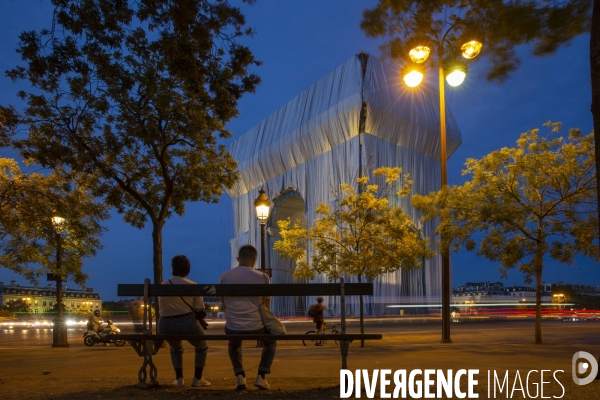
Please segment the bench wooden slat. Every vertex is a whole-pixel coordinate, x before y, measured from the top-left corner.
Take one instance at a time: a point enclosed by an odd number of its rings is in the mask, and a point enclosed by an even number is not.
[[[382,334],[363,334],[357,333],[355,334],[289,334],[282,335],[260,334],[233,334],[229,335],[223,334],[209,334],[201,335],[191,334],[187,335],[183,334],[170,335],[164,334],[153,334],[149,335],[143,334],[119,334],[111,335],[111,339],[133,341],[140,340],[167,340],[175,337],[182,340],[228,340],[234,339],[251,340],[269,339],[273,338],[277,340],[359,340],[363,339],[368,340],[382,340]]]
[[[308,296],[341,295],[340,283],[332,283],[330,284],[280,284],[258,285],[214,284],[172,284],[150,284],[150,296],[270,296]],[[373,283],[345,283],[345,295],[373,295]],[[118,296],[144,296],[144,284],[118,284]]]

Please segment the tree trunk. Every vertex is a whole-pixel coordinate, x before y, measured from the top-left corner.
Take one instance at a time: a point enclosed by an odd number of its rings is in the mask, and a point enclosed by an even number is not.
[[[593,4],[590,41],[590,56],[591,78],[592,99],[591,106],[591,111],[593,119],[593,123],[595,143],[596,170],[600,172],[600,0],[595,0]],[[600,188],[600,174],[597,174],[597,188]],[[600,226],[600,207],[598,207],[598,222]],[[600,190],[598,190],[597,196],[600,204]]]
[[[153,222],[153,229],[152,233],[153,245],[153,261],[154,283],[158,284],[162,283],[163,277],[162,254],[162,228],[164,224],[161,222]],[[156,326],[157,328],[159,317],[159,310],[158,301],[156,301],[156,312],[155,316],[156,320]]]
[[[536,251],[536,255],[534,259],[534,265],[536,280],[536,310],[535,333],[535,344],[542,344],[542,328],[541,323],[542,317],[541,313],[542,291],[542,261],[543,257],[540,246],[538,243],[538,250]]]
[[[363,295],[360,295],[360,309],[359,313],[360,325],[360,334],[364,334],[363,305]],[[361,339],[361,343],[360,347],[364,349],[365,345],[364,339]],[[362,279],[361,280],[361,275],[358,275],[358,282],[361,283]]]
[[[162,224],[158,222],[153,223],[153,229],[152,233],[153,243],[153,261],[154,283],[158,284],[162,283],[162,275],[163,271],[162,262]]]

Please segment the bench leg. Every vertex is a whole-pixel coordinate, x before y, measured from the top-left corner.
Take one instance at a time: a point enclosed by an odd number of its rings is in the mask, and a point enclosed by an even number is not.
[[[154,363],[153,364],[152,356],[154,352],[154,341],[142,341],[143,353],[143,363],[138,373],[138,378],[139,382],[138,387],[143,388],[153,387],[159,385],[156,379],[157,375],[157,369]],[[150,378],[150,382],[146,384],[147,377],[147,373],[146,368],[149,367]]]
[[[349,346],[351,342],[351,340],[341,340],[340,343],[340,347],[342,359],[342,369],[348,369],[347,366],[347,357]]]

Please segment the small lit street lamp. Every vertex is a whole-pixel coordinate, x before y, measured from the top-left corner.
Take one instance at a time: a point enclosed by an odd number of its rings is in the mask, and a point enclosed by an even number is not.
[[[439,91],[440,135],[441,157],[441,180],[442,188],[447,187],[446,127],[445,94],[444,77],[450,86],[458,86],[463,82],[468,71],[467,64],[458,56],[459,51],[465,59],[473,59],[481,52],[482,44],[476,32],[463,32],[460,38],[460,49],[447,34],[457,26],[453,25],[440,37],[416,36],[407,41],[405,46],[410,60],[401,70],[402,76],[408,87],[417,87],[423,79],[425,71],[425,62],[433,51],[437,54],[437,59]],[[442,267],[442,343],[451,343],[450,332],[451,315],[450,310],[451,295],[450,290],[450,273],[449,246],[444,243],[441,251]]]
[[[261,263],[260,268],[261,272],[268,274],[269,278],[271,275],[271,269],[266,269],[266,221],[268,218],[270,210],[270,202],[264,191],[264,187],[261,187],[258,198],[254,202],[256,210],[257,218],[260,222],[261,230]]]
[[[63,292],[62,291],[61,255],[62,228],[65,221],[65,218],[61,216],[55,211],[51,219],[56,236],[56,273],[55,277],[56,281],[57,297],[57,313],[53,321],[53,340],[52,347],[69,347],[67,339],[67,328],[63,314],[62,299]]]

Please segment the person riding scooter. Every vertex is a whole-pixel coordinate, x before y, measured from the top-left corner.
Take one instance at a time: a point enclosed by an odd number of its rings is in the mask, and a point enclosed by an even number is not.
[[[93,314],[89,319],[87,324],[87,328],[89,331],[93,331],[99,334],[103,330],[102,327],[102,320],[100,316],[100,310],[96,309],[93,313]]]
[[[120,329],[115,326],[112,321],[108,319],[106,320],[107,324],[105,328],[102,330],[101,321],[99,329],[90,329],[92,322],[92,318],[90,318],[88,329],[83,336],[84,340],[84,344],[89,347],[98,344],[104,344],[104,346],[108,346],[112,343],[119,347],[123,346],[127,342],[124,340],[117,340],[114,338],[114,334],[120,333]]]

